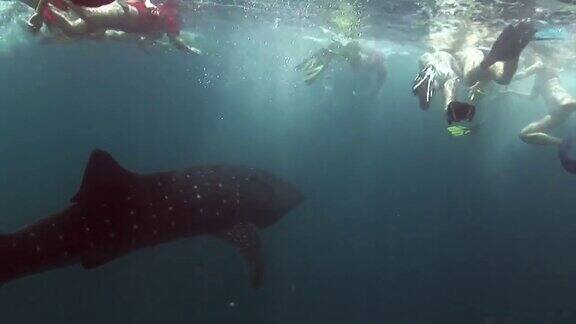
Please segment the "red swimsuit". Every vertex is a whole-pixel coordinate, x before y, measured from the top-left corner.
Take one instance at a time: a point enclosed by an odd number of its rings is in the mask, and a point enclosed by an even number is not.
[[[126,30],[126,32],[147,34],[152,33],[161,33],[165,32],[171,35],[177,35],[180,33],[181,27],[178,6],[168,2],[158,6],[159,12],[159,16],[150,15],[149,11],[143,2],[130,2],[127,4],[133,7],[138,11],[140,21],[137,27],[135,27],[130,30]]]

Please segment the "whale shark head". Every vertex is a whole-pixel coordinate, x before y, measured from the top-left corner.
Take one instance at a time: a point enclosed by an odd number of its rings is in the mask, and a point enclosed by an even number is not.
[[[274,224],[284,215],[299,205],[304,199],[302,192],[290,183],[265,171],[251,169],[241,186],[240,195],[240,216],[260,228],[266,227]]]

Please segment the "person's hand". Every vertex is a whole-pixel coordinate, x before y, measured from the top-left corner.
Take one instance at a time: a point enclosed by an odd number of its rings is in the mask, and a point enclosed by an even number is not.
[[[469,100],[472,102],[476,102],[483,94],[484,96],[483,88],[483,84],[480,82],[476,82],[474,85],[469,88],[469,92],[468,94]]]
[[[26,24],[31,32],[36,35],[40,29],[41,28],[43,23],[43,19],[42,15],[38,13],[34,13],[26,22]]]
[[[148,11],[148,14],[152,16],[158,16],[160,15],[158,7],[148,0],[147,0],[143,2],[145,6]]]
[[[192,47],[188,47],[188,52],[191,54],[199,56],[203,54],[202,51],[196,48]]]
[[[152,6],[154,7],[149,7],[148,10],[150,15],[154,16],[158,16],[160,15],[159,10],[156,6]]]

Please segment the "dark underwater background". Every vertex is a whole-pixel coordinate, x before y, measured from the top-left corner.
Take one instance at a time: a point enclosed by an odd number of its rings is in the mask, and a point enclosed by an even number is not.
[[[294,183],[306,194],[306,201],[274,226],[262,232],[266,266],[265,283],[262,289],[251,290],[245,266],[236,251],[214,238],[192,238],[137,252],[89,272],[76,265],[9,282],[0,288],[0,323],[417,323],[576,323],[576,214],[574,210],[576,180],[560,168],[554,149],[529,147],[517,138],[519,130],[545,113],[544,104],[501,97],[483,105],[486,121],[474,135],[455,139],[447,135],[440,105],[422,113],[409,89],[417,69],[418,51],[389,56],[389,77],[377,100],[362,96],[363,80],[343,65],[335,65],[319,83],[307,87],[293,67],[319,46],[302,40],[305,29],[267,24],[218,24],[211,22],[192,26],[201,35],[194,44],[207,53],[199,58],[161,51],[146,54],[130,44],[92,43],[42,45],[35,41],[4,54],[0,62],[0,230],[8,233],[64,208],[78,188],[87,158],[94,148],[106,149],[126,167],[139,173],[176,169],[201,164],[242,164],[266,169]],[[576,94],[576,78],[572,70],[561,75],[568,89]],[[574,126],[572,121],[557,134],[568,134]]]

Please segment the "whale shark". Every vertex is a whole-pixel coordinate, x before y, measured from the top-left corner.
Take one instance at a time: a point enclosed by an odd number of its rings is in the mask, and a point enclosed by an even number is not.
[[[134,251],[189,237],[200,236],[210,236],[219,238],[229,243],[237,249],[247,264],[252,286],[256,288],[262,285],[264,271],[259,230],[273,225],[303,201],[303,194],[293,185],[265,171],[248,167],[228,165],[198,166],[179,171],[139,174],[125,169],[107,152],[94,149],[87,163],[80,188],[67,208],[27,226],[12,234],[0,235],[0,283],[54,269],[78,264],[87,269],[97,268]]]

